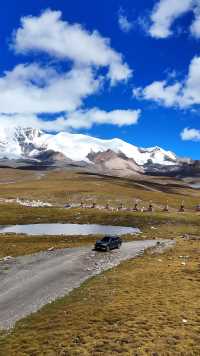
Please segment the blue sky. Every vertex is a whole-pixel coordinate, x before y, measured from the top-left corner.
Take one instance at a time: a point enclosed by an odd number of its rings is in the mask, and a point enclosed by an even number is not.
[[[200,24],[198,1],[192,0],[142,0],[138,1],[126,0],[76,0],[70,1],[58,0],[34,1],[19,0],[15,2],[8,0],[0,5],[0,41],[1,47],[0,76],[0,126],[19,124],[36,126],[49,131],[69,130],[73,132],[79,132],[103,138],[119,137],[138,146],[153,146],[157,145],[175,152],[179,155],[200,159],[199,149],[200,145]],[[70,42],[65,44],[65,35]],[[84,84],[80,91],[80,82]],[[25,23],[20,21],[25,17]],[[99,31],[96,36],[93,31]]]

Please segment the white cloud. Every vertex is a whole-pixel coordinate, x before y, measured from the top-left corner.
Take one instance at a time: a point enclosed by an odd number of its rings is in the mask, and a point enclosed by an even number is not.
[[[200,5],[199,0],[159,0],[155,6],[151,14],[150,21],[151,19],[151,25],[148,31],[152,37],[159,38],[166,38],[173,34],[172,26],[177,19],[189,11],[193,12],[195,18],[191,26],[191,34],[198,38],[200,37],[200,18],[199,14],[200,10]]]
[[[16,66],[11,72],[5,72],[4,76],[0,77],[0,113],[5,113],[9,114],[16,113],[26,114],[37,113],[54,113],[64,111],[69,111],[74,110],[81,105],[84,98],[94,93],[99,89],[100,83],[100,78],[99,80],[95,78],[93,70],[90,68],[81,68],[75,67],[67,73],[60,73],[51,67],[42,67],[36,64],[25,65],[21,64]]]
[[[28,127],[35,128],[48,132],[58,132],[62,131],[69,130],[69,126],[66,118],[61,116],[51,120],[45,120],[36,115],[25,115],[21,114],[7,115],[2,115],[1,113],[0,118],[0,122],[1,124],[0,131],[5,129],[8,128],[10,129],[18,127],[26,128]]]
[[[36,63],[16,65],[13,69],[0,76],[0,118],[1,128],[21,126],[25,127],[29,126],[41,129],[45,131],[56,131],[77,130],[83,128],[89,128],[95,124],[110,124],[119,126],[136,124],[140,115],[140,110],[115,110],[108,112],[96,108],[85,110],[83,105],[86,98],[100,91],[108,76],[112,85],[119,81],[130,78],[131,72],[127,64],[123,62],[122,56],[110,47],[110,41],[104,38],[96,31],[90,33],[78,24],[72,25],[61,20],[61,12],[47,10],[38,17],[26,17],[22,19],[21,27],[13,35],[13,42],[16,52],[25,54],[31,51],[44,51],[58,60],[70,61],[71,69],[67,71],[58,69],[57,62],[44,65]],[[107,75],[99,71],[99,67],[107,67]],[[49,114],[53,114],[54,119],[49,119]],[[45,119],[41,114],[46,114]]]
[[[133,23],[129,21],[126,15],[125,14],[124,10],[121,7],[118,14],[118,23],[119,27],[123,33],[124,32],[127,33],[131,31],[133,27]]]
[[[200,104],[200,57],[194,57],[190,64],[189,69],[188,75],[183,86],[182,93],[180,97],[180,105],[184,107],[191,106],[195,104]]]
[[[116,125],[120,127],[125,125],[129,125],[136,124],[138,121],[140,114],[140,110],[115,110],[108,112],[101,110],[97,108],[92,108],[94,109],[86,110],[80,110],[70,114],[68,117],[67,123],[69,127],[77,129],[82,128],[89,128],[94,124],[107,124]]]
[[[59,73],[53,68],[47,67],[45,68],[35,64],[29,65],[17,65],[12,72],[6,72],[4,76],[0,78],[0,119],[1,125],[6,123],[10,125],[21,126],[33,126],[48,131],[55,131],[88,128],[95,124],[110,124],[119,126],[136,124],[140,115],[140,110],[115,110],[108,112],[95,108],[88,110],[80,109],[83,99],[87,96],[97,91],[101,85],[101,80],[95,78],[92,68],[81,68],[75,67],[70,71],[66,73]],[[42,120],[38,115],[42,113],[49,114],[58,114],[56,120]],[[65,112],[62,116],[58,113]]]
[[[198,12],[198,15],[197,13],[194,21],[191,26],[191,34],[198,39],[199,37],[200,39],[200,15]]]
[[[54,119],[50,120],[45,120],[36,115],[27,115],[20,114],[6,115],[8,114],[2,115],[1,113],[0,118],[0,124],[1,122],[0,130],[6,130],[6,128],[10,129],[18,127],[25,128],[29,127],[34,128],[36,128],[42,130],[46,132],[51,132],[70,131],[70,127],[71,129],[73,128],[69,125],[68,124],[67,120],[64,116],[60,116]]]
[[[154,82],[144,88],[137,88],[133,90],[133,95],[139,98],[147,100],[152,100],[157,102],[167,107],[171,107],[176,106],[180,108],[189,108],[195,105],[200,105],[200,57],[194,57],[189,66],[188,74],[185,79],[181,82],[175,81],[171,85],[167,80]]]
[[[21,115],[17,114],[11,115],[0,115],[1,129],[16,127],[30,127],[37,128],[43,130],[47,132],[52,132],[68,131],[82,129],[87,129],[91,128],[95,124],[105,124],[116,125],[120,127],[126,125],[132,125],[137,123],[140,116],[140,110],[115,110],[107,112],[98,108],[95,108],[87,110],[80,110],[69,113],[64,116],[59,116],[52,120],[42,120],[39,116],[35,115]]]
[[[138,98],[142,98],[146,100],[152,100],[157,102],[163,104],[168,107],[175,105],[177,96],[180,89],[180,84],[178,83],[173,84],[175,85],[167,85],[167,81],[160,81],[162,82],[156,81],[158,82],[154,82],[145,88],[144,89],[140,88],[137,88],[133,90],[133,95]]]
[[[61,19],[62,13],[59,11],[55,11],[47,10],[38,17],[29,16],[21,19],[21,27],[13,34],[13,45],[17,53],[27,53],[30,51],[43,51],[54,57],[64,60],[70,60],[74,63],[89,66],[104,67],[108,67],[108,76],[113,86],[117,81],[126,80],[131,76],[132,72],[128,66],[123,60],[122,55],[111,48],[109,39],[102,37],[97,31],[89,32],[79,24],[71,24]]]
[[[200,130],[194,129],[186,128],[181,132],[181,136],[182,140],[187,141],[200,141]]]

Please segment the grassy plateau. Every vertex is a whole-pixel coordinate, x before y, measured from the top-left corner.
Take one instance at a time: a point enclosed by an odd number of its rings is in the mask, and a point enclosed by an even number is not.
[[[154,356],[167,355],[200,355],[200,215],[193,210],[200,201],[199,191],[188,187],[184,182],[165,177],[161,178],[118,178],[63,171],[45,172],[6,170],[0,170],[1,195],[0,216],[0,225],[51,222],[96,223],[139,227],[143,233],[135,236],[125,236],[123,240],[150,239],[174,239],[176,243],[175,247],[160,254],[153,250],[148,250],[142,257],[124,262],[119,266],[85,282],[82,286],[63,298],[43,307],[40,311],[16,323],[16,327],[8,332],[0,332],[0,356],[46,355],[51,356],[96,355],[120,355],[135,356],[150,355]],[[97,236],[74,237],[10,235],[0,235],[0,257],[25,255],[48,249],[53,246],[59,248],[80,246],[93,243]],[[154,212],[110,211],[94,209],[63,209],[63,204],[67,202],[76,203],[82,201],[86,203],[95,201],[99,205],[108,203],[114,207],[122,203],[131,208],[136,200],[146,208],[151,200],[154,207]],[[51,202],[54,206],[50,208],[29,208],[12,203],[5,203],[3,199],[14,199],[18,197],[29,200],[34,199]],[[185,213],[177,213],[178,207],[183,200],[186,209]],[[167,201],[169,206],[169,213],[160,212]]]

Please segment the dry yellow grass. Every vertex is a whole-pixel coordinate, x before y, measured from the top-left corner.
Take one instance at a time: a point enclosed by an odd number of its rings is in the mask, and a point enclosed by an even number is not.
[[[70,222],[107,224],[140,227],[143,232],[138,238],[144,239],[153,238],[170,238],[177,239],[177,247],[161,255],[146,253],[144,257],[125,262],[116,268],[88,281],[68,296],[45,307],[40,311],[17,323],[15,328],[8,334],[2,333],[0,337],[0,356],[35,356],[39,355],[56,356],[91,355],[98,356],[123,355],[131,356],[200,355],[200,260],[200,241],[185,241],[180,238],[184,233],[200,236],[200,220],[199,215],[190,211],[199,201],[199,191],[184,188],[183,182],[163,178],[127,179],[93,176],[67,172],[48,172],[38,178],[36,173],[7,170],[1,172],[1,179],[12,178],[16,183],[0,185],[2,198],[13,198],[18,196],[22,198],[46,200],[61,204],[67,201],[95,200],[102,205],[109,200],[115,206],[121,201],[131,207],[136,198],[141,200],[141,204],[147,205],[150,199],[156,204],[157,210],[168,200],[172,212],[168,214],[157,212],[152,213],[110,212],[88,209],[73,209],[67,210],[54,208],[36,209],[0,204],[0,224],[51,222]],[[46,249],[53,245],[57,248],[73,246],[92,242],[96,237],[78,237],[76,243],[70,237],[30,237],[9,235],[11,236],[0,236],[0,256],[26,254]],[[183,199],[188,209],[186,214],[179,214],[174,211]]]
[[[83,236],[38,236],[15,235],[11,234],[5,235],[0,235],[0,259],[6,256],[10,256],[14,257],[33,254],[42,251],[46,251],[50,248],[58,249],[67,248],[77,247],[89,245],[94,245],[95,241],[100,237],[95,235]],[[131,241],[136,240],[140,238],[139,236],[129,235],[123,236],[123,241]]]
[[[53,248],[57,249],[82,246],[83,245],[92,244],[96,240],[95,236],[86,237],[82,236],[75,236],[71,237],[65,236],[35,236],[17,235],[10,234],[6,235],[0,235],[0,258],[7,256],[18,257],[16,256],[28,255],[42,251],[46,251],[50,248],[55,247]]]
[[[148,206],[150,199],[158,207],[165,205],[167,200],[172,209],[178,208],[183,199],[187,208],[192,209],[199,201],[199,192],[193,189],[186,188],[184,183],[180,180],[172,179],[165,177],[158,178],[154,177],[130,178],[120,178],[97,175],[91,175],[82,173],[66,171],[48,171],[44,172],[22,171],[7,169],[0,169],[0,183],[7,181],[13,184],[0,184],[0,197],[7,198],[40,199],[58,204],[63,204],[67,202],[79,202],[82,200],[87,203],[94,201],[100,204],[104,204],[107,202],[114,206],[118,206],[121,201],[127,206],[132,206],[137,198],[140,202],[141,206]]]
[[[88,281],[80,288],[74,291],[68,296],[45,307],[39,312],[17,323],[16,328],[7,336],[2,336],[0,340],[0,355],[4,356],[41,355],[128,355],[200,355],[200,311],[199,307],[200,293],[199,285],[200,279],[199,258],[200,246],[198,241],[178,241],[176,248],[161,255],[146,253],[144,257],[126,262],[116,268]],[[179,256],[190,256],[186,258]]]
[[[123,241],[129,241],[151,239],[173,239],[188,234],[196,236],[200,236],[200,221],[199,216],[194,216],[191,214],[177,215],[179,214],[167,215],[161,218],[157,213],[145,215],[132,213],[127,214],[125,213],[111,214],[106,215],[104,214],[99,216],[97,211],[95,212],[90,210],[86,211],[78,222],[96,222],[104,224],[139,226],[142,230],[142,234],[132,235],[123,235]],[[30,236],[14,234],[2,234],[0,237],[0,258],[7,256],[13,256],[13,257],[31,254],[46,250],[52,247],[56,249],[63,248],[76,247],[86,245],[92,245],[99,236],[92,235],[88,236]],[[66,221],[73,221],[73,215],[67,216],[65,216]],[[25,222],[29,218],[24,215],[22,222]],[[12,213],[14,223],[18,218]],[[51,221],[51,215],[44,217],[49,221]],[[37,218],[32,215],[33,223]],[[5,218],[2,213],[1,218]],[[27,211],[23,207],[23,211]],[[30,213],[29,208],[28,211]]]
[[[0,224],[14,224],[37,223],[54,223],[58,222],[81,223],[95,223],[105,225],[115,225],[139,227],[142,231],[142,234],[122,237],[125,240],[133,240],[151,238],[167,238],[172,239],[187,233],[197,235],[199,234],[200,226],[200,220],[198,214],[187,213],[183,214],[173,213],[165,214],[156,212],[152,213],[129,212],[123,211],[113,212],[101,211],[94,209],[69,209],[43,208],[28,208],[10,204],[8,205],[0,205]],[[74,247],[86,244],[93,244],[97,236],[78,236],[78,227],[77,230],[77,236],[70,237],[68,236],[31,236],[10,234],[6,235],[0,235],[0,258],[10,255],[15,256],[30,254],[45,250],[51,247],[60,248]]]

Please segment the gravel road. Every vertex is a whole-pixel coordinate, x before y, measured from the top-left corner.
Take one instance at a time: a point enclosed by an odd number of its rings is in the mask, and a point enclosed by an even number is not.
[[[121,261],[135,257],[142,254],[146,248],[154,247],[158,241],[152,240],[123,243],[120,250],[114,250],[108,253],[92,251],[91,247],[77,248],[73,248],[58,250],[42,252],[32,255],[5,260],[0,260],[0,329],[7,329],[14,326],[16,321],[36,311],[46,304],[53,301],[57,298],[62,297],[78,286],[84,281],[90,277],[98,274],[119,264]],[[162,242],[169,245],[169,242]]]

